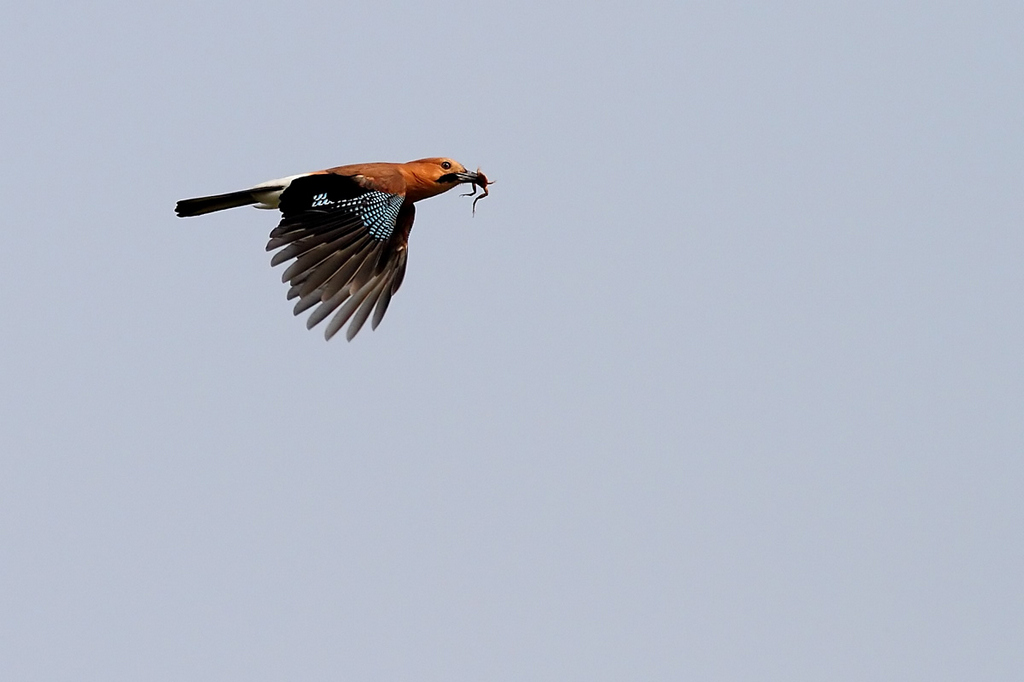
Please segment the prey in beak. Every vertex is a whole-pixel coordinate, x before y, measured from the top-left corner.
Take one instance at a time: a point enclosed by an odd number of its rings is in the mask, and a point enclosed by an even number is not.
[[[467,171],[447,174],[440,178],[438,182],[449,182],[468,183],[472,184],[472,191],[461,196],[475,196],[478,187],[482,190],[481,194],[475,198],[472,205],[473,215],[475,215],[475,207],[477,202],[481,199],[489,195],[488,185],[493,184],[478,168],[476,172],[471,172]]]

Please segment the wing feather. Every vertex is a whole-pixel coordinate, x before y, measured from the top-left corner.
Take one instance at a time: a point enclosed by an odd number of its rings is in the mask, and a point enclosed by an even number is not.
[[[308,269],[309,273],[299,290],[300,296],[306,295],[319,288],[334,277],[353,261],[357,263],[365,256],[361,255],[365,250],[374,248],[373,240],[369,236],[364,236],[342,249],[334,252],[313,267]]]
[[[271,264],[275,266],[292,259],[300,257],[317,247],[327,243],[343,242],[347,236],[353,238],[359,234],[358,225],[351,227],[347,226],[327,231],[322,234],[307,235],[305,238],[291,242],[283,249],[274,255]]]
[[[404,201],[404,195],[383,191],[381,187],[396,188],[392,181],[373,184],[361,175],[357,181],[348,176],[326,173],[296,178],[281,195],[282,220],[270,234],[267,251],[279,250],[271,259],[273,266],[288,263],[281,280],[290,284],[287,299],[297,299],[293,309],[296,315],[314,308],[305,322],[310,329],[334,314],[325,330],[328,340],[348,323],[347,337],[350,341],[372,316],[371,329],[379,325],[404,277],[407,259],[407,244],[415,213],[413,203]]]
[[[325,319],[345,301],[350,295],[350,290],[347,288],[339,291],[333,296],[322,301],[309,317],[306,322],[307,329],[311,329]]]
[[[325,330],[325,338],[329,340],[332,337],[345,325],[363,302],[369,295],[377,283],[371,280],[366,282],[363,286],[355,291],[345,302],[335,314]]]
[[[361,269],[373,248],[373,244],[365,244],[359,252],[351,254],[347,259],[323,284],[323,291],[322,298],[327,299],[332,297],[340,290],[351,286],[357,272]]]
[[[392,288],[395,275],[395,272],[391,272],[388,276],[386,283],[381,292],[375,308],[374,314],[371,323],[371,330],[375,330],[380,323],[389,305],[393,293]]]
[[[372,286],[369,293],[364,300],[353,317],[346,333],[347,340],[351,341],[358,332],[363,326],[379,300],[381,294],[388,284],[389,277],[385,276],[368,281],[366,286]]]

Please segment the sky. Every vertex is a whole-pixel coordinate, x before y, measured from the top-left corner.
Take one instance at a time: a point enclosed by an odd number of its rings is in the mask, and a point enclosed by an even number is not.
[[[1024,273],[1024,6],[1017,2],[309,3],[98,3],[9,3],[0,26],[0,181],[5,276],[0,287],[0,679],[35,680],[445,680],[1019,680],[1024,669],[1024,329],[1020,305]],[[174,202],[327,166],[448,155],[496,181],[475,214],[455,191],[419,204],[406,279],[379,329],[329,341],[295,317],[264,246],[278,214],[246,208],[186,220],[174,217]]]

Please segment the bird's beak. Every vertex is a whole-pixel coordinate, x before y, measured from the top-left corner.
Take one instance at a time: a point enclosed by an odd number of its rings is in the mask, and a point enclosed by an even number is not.
[[[478,172],[473,172],[467,171],[465,172],[454,174],[459,182],[464,183],[470,183],[479,184],[482,175]]]
[[[448,173],[440,177],[437,182],[442,183],[469,183],[480,184],[479,182],[482,177],[478,172],[473,172],[467,171],[465,172]]]

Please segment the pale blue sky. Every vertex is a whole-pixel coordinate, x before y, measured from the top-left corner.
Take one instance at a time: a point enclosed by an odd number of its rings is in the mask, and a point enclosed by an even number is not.
[[[363,3],[21,3],[6,7],[0,30],[0,163],[5,257],[0,344],[0,680],[517,680],[1018,680],[1024,671],[1024,324],[1020,297],[1024,280],[1024,6],[1019,3]],[[263,245],[278,214],[244,209],[183,221],[172,214],[175,201],[330,165],[449,155],[497,181],[475,214],[455,192],[420,204],[405,283],[378,330],[327,343],[295,317]]]

